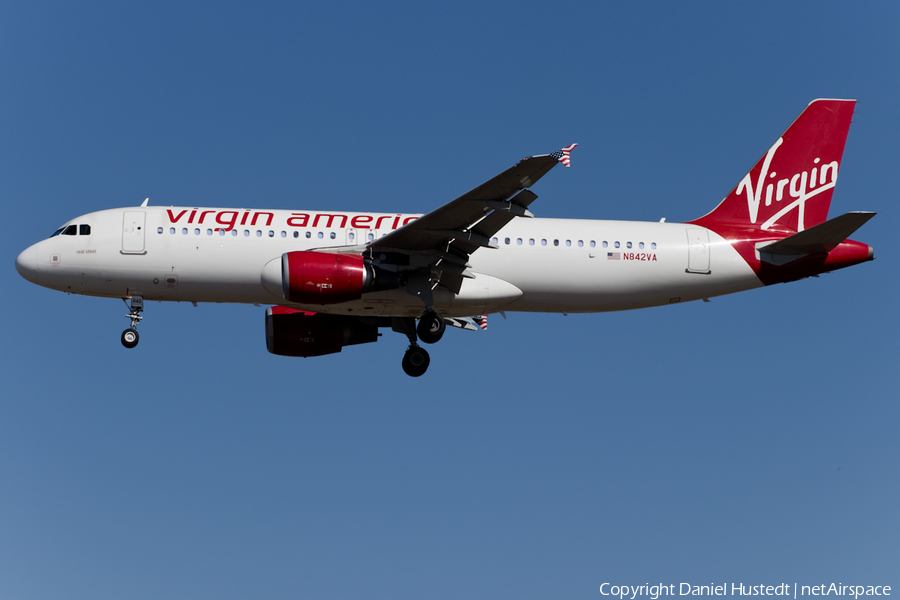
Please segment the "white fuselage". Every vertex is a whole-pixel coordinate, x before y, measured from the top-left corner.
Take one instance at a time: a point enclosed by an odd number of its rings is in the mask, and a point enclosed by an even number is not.
[[[318,312],[364,316],[419,316],[424,308],[421,300],[402,289],[364,294],[360,300],[330,305],[298,305],[285,302],[280,285],[282,253],[342,246],[358,246],[361,254],[367,241],[379,238],[421,215],[370,213],[330,213],[187,208],[135,207],[99,211],[71,220],[69,224],[90,226],[90,235],[57,235],[31,246],[17,259],[17,267],[27,279],[45,287],[85,295],[122,298],[141,295],[145,300],[277,304]],[[755,273],[727,241],[708,229],[686,224],[534,218],[517,218],[497,233],[492,241],[499,247],[478,249],[470,258],[472,278],[466,278],[458,296],[438,287],[434,297],[434,309],[446,316],[465,316],[499,311],[594,312],[632,309],[695,300],[763,286]]]

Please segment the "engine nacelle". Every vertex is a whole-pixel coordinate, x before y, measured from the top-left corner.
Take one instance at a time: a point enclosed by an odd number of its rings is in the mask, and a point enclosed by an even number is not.
[[[362,256],[342,254],[302,251],[296,251],[282,254],[282,279],[283,295],[288,301],[303,304],[332,304],[359,299],[372,285],[374,278],[371,267],[367,266]]]
[[[378,336],[377,327],[362,322],[355,318],[300,311],[279,306],[267,308],[266,315],[266,341],[268,352],[279,355],[301,357],[318,356],[340,352],[343,346],[375,342]]]
[[[284,298],[290,302],[316,305],[333,304],[360,299],[363,293],[398,288],[400,283],[399,274],[373,266],[364,256],[310,251],[295,251],[282,254],[280,274],[274,261],[270,261],[263,270],[262,281],[266,289],[275,294],[280,287]]]

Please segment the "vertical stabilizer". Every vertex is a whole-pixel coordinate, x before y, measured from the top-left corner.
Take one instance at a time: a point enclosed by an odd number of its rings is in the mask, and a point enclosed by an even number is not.
[[[759,230],[785,233],[802,231],[826,221],[856,100],[819,99],[812,102],[722,202],[711,213],[693,222],[719,231],[726,229]]]

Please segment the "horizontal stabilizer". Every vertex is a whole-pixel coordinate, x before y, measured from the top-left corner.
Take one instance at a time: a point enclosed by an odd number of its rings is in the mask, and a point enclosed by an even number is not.
[[[830,252],[870,219],[875,216],[876,212],[850,212],[758,249],[763,253],[773,255],[799,255]]]

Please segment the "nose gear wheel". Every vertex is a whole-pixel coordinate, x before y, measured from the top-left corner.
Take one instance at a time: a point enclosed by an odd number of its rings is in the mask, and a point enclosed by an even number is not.
[[[138,343],[139,339],[139,335],[137,331],[133,328],[129,328],[122,332],[121,341],[124,347],[129,348],[134,348]]]
[[[126,315],[131,321],[131,327],[122,332],[121,339],[123,346],[130,349],[136,347],[139,341],[139,336],[136,329],[143,316],[140,314],[143,310],[143,300],[141,296],[133,296],[129,304],[124,298],[123,300],[129,308],[130,312]]]

